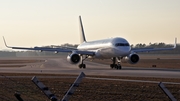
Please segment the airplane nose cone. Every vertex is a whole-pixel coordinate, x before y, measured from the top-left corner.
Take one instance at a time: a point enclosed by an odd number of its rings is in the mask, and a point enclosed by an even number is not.
[[[130,47],[125,48],[124,51],[123,49],[124,53],[129,54],[130,50]]]
[[[122,55],[128,55],[130,52],[131,48],[129,47],[120,47],[122,48],[118,49]]]

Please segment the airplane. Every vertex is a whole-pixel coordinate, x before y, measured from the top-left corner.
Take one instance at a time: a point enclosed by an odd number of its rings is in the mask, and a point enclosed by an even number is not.
[[[144,52],[157,51],[168,50],[172,50],[176,48],[177,40],[177,38],[175,38],[175,42],[173,47],[167,48],[131,48],[130,44],[129,43],[126,39],[121,37],[117,37],[99,40],[91,41],[86,41],[86,39],[82,22],[81,17],[80,15],[79,18],[80,26],[81,40],[81,44],[76,48],[71,48],[65,47],[55,48],[37,47],[32,48],[22,47],[7,46],[4,36],[3,38],[5,46],[9,48],[16,49],[30,50],[47,51],[58,53],[59,52],[66,52],[70,53],[67,57],[67,61],[71,63],[72,64],[79,64],[79,68],[86,68],[86,64],[84,64],[84,62],[87,58],[98,59],[110,59],[112,60],[112,64],[110,64],[110,67],[113,69],[120,69],[122,68],[121,64],[121,60],[124,59],[129,63],[132,64],[136,64],[139,60],[140,59],[137,53]]]

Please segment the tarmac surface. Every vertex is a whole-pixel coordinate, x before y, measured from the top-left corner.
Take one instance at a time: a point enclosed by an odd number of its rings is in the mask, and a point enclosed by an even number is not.
[[[0,70],[1,73],[37,73],[56,74],[79,74],[82,72],[83,72],[87,75],[94,75],[113,76],[121,76],[140,77],[149,77],[166,78],[180,78],[180,69],[176,69],[158,68],[151,68],[133,67],[122,67],[122,69],[120,70],[112,69],[107,65],[96,63],[87,61],[83,62],[86,64],[86,69],[79,69],[78,65],[74,65],[67,62],[66,58],[38,58],[40,59],[44,59],[45,61],[46,62],[32,63],[26,63],[27,66],[23,67],[1,67]]]

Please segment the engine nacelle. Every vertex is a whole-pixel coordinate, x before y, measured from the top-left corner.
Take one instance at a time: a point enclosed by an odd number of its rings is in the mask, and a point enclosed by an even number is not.
[[[80,63],[78,62],[82,59],[81,58],[77,53],[73,53],[67,56],[67,61],[71,63],[71,64],[75,64]]]
[[[129,56],[125,57],[125,60],[131,64],[136,64],[139,60],[139,56],[136,54],[130,54]]]

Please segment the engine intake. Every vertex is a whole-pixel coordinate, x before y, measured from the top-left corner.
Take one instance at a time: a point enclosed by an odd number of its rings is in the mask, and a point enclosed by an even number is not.
[[[136,64],[139,60],[139,56],[136,54],[130,54],[129,56],[125,57],[125,60],[129,62],[131,64]]]
[[[77,53],[73,53],[67,56],[67,61],[71,63],[71,64],[75,64],[80,63],[78,62],[82,59],[81,58]]]

